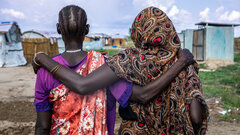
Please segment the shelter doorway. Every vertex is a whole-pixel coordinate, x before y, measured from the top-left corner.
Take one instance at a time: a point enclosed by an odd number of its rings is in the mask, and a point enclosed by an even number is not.
[[[204,59],[204,55],[205,41],[204,42],[205,38],[205,29],[197,29],[199,30],[194,30],[193,33],[193,48],[192,52],[194,56],[195,60],[199,61],[203,61]]]

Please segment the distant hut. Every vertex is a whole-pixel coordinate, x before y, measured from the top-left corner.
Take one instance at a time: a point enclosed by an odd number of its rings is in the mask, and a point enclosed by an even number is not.
[[[90,36],[91,35],[86,35],[84,39],[85,42],[90,42],[94,40],[94,37]]]
[[[102,33],[92,33],[87,35],[86,34],[83,44],[83,49],[90,50],[94,50],[103,49],[103,46],[109,45],[109,42],[106,40],[111,37],[106,34]]]
[[[112,35],[110,40],[109,38],[110,41],[110,44],[113,45],[125,45],[127,42],[127,36],[122,35],[118,34],[114,35]]]
[[[23,52],[21,38],[21,31],[19,27],[16,22],[0,22],[0,67],[10,67],[24,65],[27,63],[26,60],[23,55]]]
[[[184,48],[188,48],[193,54],[196,60],[204,61],[213,59],[214,60],[224,60],[233,61],[234,57],[234,27],[239,26],[239,24],[225,24],[217,23],[203,22],[202,22],[195,24],[199,26],[199,28],[195,30],[186,30],[179,33],[179,36]]]
[[[83,49],[86,50],[96,50],[103,49],[103,43],[102,39],[98,36],[97,36],[94,34],[88,34],[87,36],[86,34],[83,44]]]
[[[234,41],[234,52],[240,52],[240,36],[239,38],[235,38]]]
[[[101,40],[103,45],[104,46],[108,46],[109,44],[108,39],[112,38],[108,35],[103,33],[94,33],[90,35],[92,36],[90,37],[94,37],[96,41],[97,40]]]
[[[179,38],[181,42],[181,46],[182,48],[186,48],[190,50],[192,53],[193,41],[193,31],[195,30],[191,29],[187,29],[182,31],[180,32],[182,33],[178,33]]]
[[[24,54],[29,64],[31,62],[34,56],[37,52],[43,52],[47,54],[51,57],[56,55],[63,50],[65,50],[65,49],[61,36],[56,32],[41,31],[31,30],[32,31],[27,31],[22,34],[22,38]]]

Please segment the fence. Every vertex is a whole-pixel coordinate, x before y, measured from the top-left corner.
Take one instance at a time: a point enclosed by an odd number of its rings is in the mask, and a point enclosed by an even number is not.
[[[35,54],[39,52],[43,52],[50,56],[51,57],[52,57],[59,54],[58,47],[58,46],[57,42],[56,42],[52,44],[51,45],[50,39],[44,38],[34,38],[36,39],[28,38],[23,38],[22,41],[22,43],[24,55],[28,63],[31,63],[33,58],[34,58]]]

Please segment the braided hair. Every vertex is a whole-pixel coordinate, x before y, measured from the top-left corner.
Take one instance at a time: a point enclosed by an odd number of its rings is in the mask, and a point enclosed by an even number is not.
[[[85,10],[78,6],[74,5],[70,5],[65,7],[59,12],[59,22],[61,33],[61,34],[69,36],[82,36],[84,34],[86,26],[87,20],[87,16]]]

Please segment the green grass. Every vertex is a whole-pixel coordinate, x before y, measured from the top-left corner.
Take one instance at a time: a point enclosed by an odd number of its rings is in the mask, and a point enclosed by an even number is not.
[[[213,97],[222,97],[222,101],[225,106],[226,107],[233,106],[231,107],[236,107],[240,108],[240,61],[240,54],[236,52],[235,57],[236,64],[225,67],[220,68],[215,71],[211,72],[200,72],[199,75],[201,79],[203,86],[204,96],[208,98]]]
[[[236,64],[225,67],[220,68],[215,71],[211,72],[200,72],[199,75],[201,79],[203,86],[204,96],[207,98],[216,97],[220,97],[222,98],[222,102],[226,108],[236,107],[240,108],[240,53],[235,53],[234,62],[235,60]],[[115,54],[119,52],[119,50],[96,50],[94,51],[103,52],[108,52],[110,58],[113,54]],[[200,68],[206,68],[208,67],[204,64],[200,64]]]
[[[205,63],[201,63],[200,65],[199,63],[199,67],[202,69],[207,69],[207,65]]]
[[[227,114],[223,115],[220,116],[220,120],[227,121],[229,121],[240,120],[240,117],[236,114],[229,112],[231,113],[225,113]]]
[[[202,82],[204,96],[207,98],[216,97],[221,97],[221,104],[223,104],[226,110],[240,108],[240,53],[235,53],[234,56],[234,60],[235,64],[224,67],[219,68],[215,71],[211,72],[200,72],[199,75]],[[220,120],[228,121],[239,120],[240,120],[240,113],[236,113],[230,112],[220,116]],[[204,63],[199,67],[205,68],[205,67]]]
[[[240,62],[240,53],[235,53],[234,56],[234,62]]]

